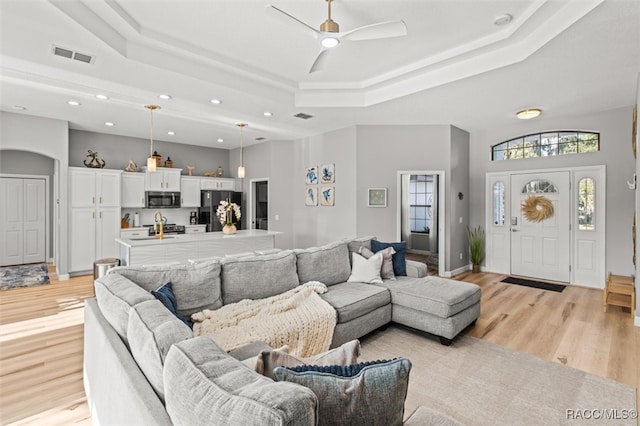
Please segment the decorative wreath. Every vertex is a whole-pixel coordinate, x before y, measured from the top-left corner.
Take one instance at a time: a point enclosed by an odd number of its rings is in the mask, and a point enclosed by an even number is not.
[[[521,211],[528,220],[532,222],[540,222],[553,216],[554,212],[554,208],[552,202],[547,198],[543,196],[529,196],[521,205]]]

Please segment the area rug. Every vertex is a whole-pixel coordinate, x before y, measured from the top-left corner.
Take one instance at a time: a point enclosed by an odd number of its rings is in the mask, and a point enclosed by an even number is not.
[[[565,285],[561,285],[548,283],[539,281],[524,279],[510,276],[505,278],[501,282],[536,288],[550,291],[561,292],[567,287]]]
[[[19,265],[0,268],[0,290],[4,290],[41,285],[48,284],[51,282],[48,273],[48,266],[44,263],[39,264]]]
[[[467,425],[636,425],[636,420],[632,418],[637,412],[635,388],[471,337],[463,336],[456,339],[450,347],[442,346],[434,337],[400,326],[392,325],[383,331],[377,331],[361,339],[362,349],[361,361],[365,361],[403,356],[412,362],[408,394],[405,405],[405,419],[418,406],[423,405],[444,413]],[[610,416],[615,420],[605,420],[603,416]],[[595,420],[593,416],[600,416],[600,421]]]

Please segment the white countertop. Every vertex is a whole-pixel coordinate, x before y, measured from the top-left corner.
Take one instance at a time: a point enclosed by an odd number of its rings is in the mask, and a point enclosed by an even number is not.
[[[130,247],[154,246],[170,244],[180,244],[208,240],[240,239],[279,235],[283,232],[262,230],[238,230],[235,234],[227,235],[220,231],[214,232],[187,234],[166,234],[162,240],[154,237],[143,237],[131,239],[121,238],[116,238],[117,243]]]

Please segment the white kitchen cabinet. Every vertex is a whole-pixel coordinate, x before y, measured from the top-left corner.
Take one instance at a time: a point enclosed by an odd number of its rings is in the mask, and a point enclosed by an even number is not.
[[[200,207],[201,199],[200,200],[201,182],[201,178],[197,177],[181,177],[181,207],[187,208],[192,207]]]
[[[120,229],[120,238],[123,239],[127,239],[145,237],[149,236],[149,229],[145,227],[140,228]]]
[[[181,189],[181,173],[182,169],[166,168],[158,167],[155,172],[151,172],[145,171],[145,191],[151,191],[179,192]]]
[[[185,234],[189,234],[204,233],[206,232],[206,225],[186,225],[185,228]]]
[[[121,181],[121,208],[145,208],[145,173],[123,173]]]
[[[69,168],[70,215],[71,219],[69,244],[70,248],[70,272],[78,272],[92,270],[94,260],[110,257],[117,257],[118,253],[115,240],[120,234],[121,170],[116,170]]]
[[[217,190],[236,191],[236,184],[235,179],[227,178],[202,178],[201,185],[201,190]]]

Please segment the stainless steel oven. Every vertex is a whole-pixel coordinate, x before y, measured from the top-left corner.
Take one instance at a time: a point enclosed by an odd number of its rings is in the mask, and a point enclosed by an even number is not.
[[[167,192],[151,191],[147,191],[145,199],[145,207],[151,209],[181,208],[180,204],[181,200],[180,192]]]

